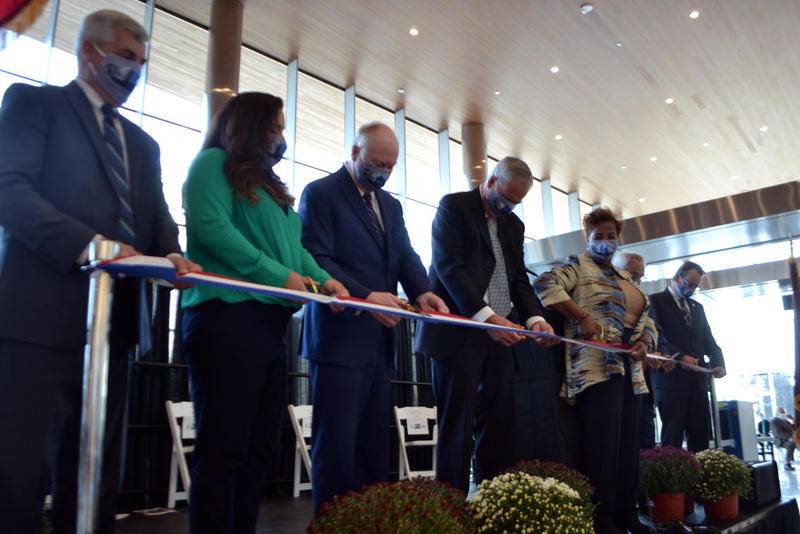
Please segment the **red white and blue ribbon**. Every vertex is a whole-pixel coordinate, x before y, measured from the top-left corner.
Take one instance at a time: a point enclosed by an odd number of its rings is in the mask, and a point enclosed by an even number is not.
[[[328,305],[336,305],[350,309],[381,313],[420,321],[487,330],[512,332],[530,338],[542,338],[553,339],[566,343],[613,353],[628,354],[632,351],[628,345],[575,339],[557,335],[491,324],[477,321],[458,315],[429,311],[414,311],[378,304],[354,297],[334,297],[317,293],[300,291],[254,283],[205,272],[178,275],[172,262],[167,258],[148,256],[130,256],[96,263],[95,268],[104,270],[115,275],[158,279],[170,282],[179,282],[216,287],[236,291],[241,291],[289,300],[304,304],[312,302]],[[681,367],[704,373],[712,373],[711,369],[681,363]],[[649,359],[677,363],[671,358],[653,354],[646,354]]]

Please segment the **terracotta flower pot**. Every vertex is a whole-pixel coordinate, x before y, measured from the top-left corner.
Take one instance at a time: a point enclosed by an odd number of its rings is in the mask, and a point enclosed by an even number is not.
[[[737,517],[739,504],[738,499],[738,494],[734,493],[724,497],[718,501],[711,502],[707,501],[703,502],[706,517],[710,519],[731,519]]]
[[[687,493],[685,495],[685,504],[684,515],[690,515],[694,513],[695,505],[695,499],[693,494]]]
[[[650,504],[650,515],[652,520],[657,523],[663,522],[667,522],[683,518],[685,506],[685,493],[660,493],[649,496]]]

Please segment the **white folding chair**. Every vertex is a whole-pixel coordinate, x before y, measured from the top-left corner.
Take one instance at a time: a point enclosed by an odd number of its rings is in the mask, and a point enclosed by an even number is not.
[[[399,478],[435,477],[437,450],[436,446],[438,434],[438,427],[435,422],[437,417],[436,407],[431,408],[425,407],[406,407],[400,408],[395,406],[394,411],[399,441]],[[411,470],[406,447],[432,447],[432,466],[430,471],[415,471]],[[432,439],[426,440],[407,440],[407,436],[425,436],[432,434]],[[429,429],[429,419],[434,421],[432,432]]]
[[[311,437],[312,409],[312,405],[300,405],[296,406],[291,404],[288,407],[291,422],[296,438],[294,466],[293,493],[293,497],[298,498],[301,491],[310,490],[312,489],[310,450],[311,446],[309,442]],[[308,482],[301,482],[301,461],[308,475]]]
[[[173,441],[170,469],[170,476],[168,494],[168,508],[175,508],[176,501],[181,500],[189,501],[189,493],[191,481],[186,455],[194,451],[194,446],[184,444],[184,440],[191,441],[195,439],[194,411],[192,402],[178,402],[166,401],[166,408],[169,425]],[[178,491],[178,471],[180,475],[183,491]]]

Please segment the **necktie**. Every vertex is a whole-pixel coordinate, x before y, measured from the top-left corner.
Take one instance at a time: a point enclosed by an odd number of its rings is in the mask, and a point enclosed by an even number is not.
[[[492,249],[495,259],[495,266],[487,289],[489,305],[497,315],[504,317],[508,316],[512,308],[507,272],[502,248],[498,238],[498,232],[497,219],[491,218],[487,221]]]
[[[372,202],[371,193],[365,192],[362,196],[368,212],[372,226],[379,240],[381,248],[385,246],[383,229]]]
[[[691,311],[689,305],[688,300],[684,298],[679,298],[680,306],[683,316],[684,320],[688,326],[692,326],[692,320]]]
[[[121,241],[130,245],[135,245],[135,238],[133,214],[130,199],[130,190],[129,186],[123,146],[115,125],[115,120],[117,113],[110,105],[106,104],[101,108],[104,116],[103,125],[103,135],[110,157],[112,176],[120,204],[120,229]]]

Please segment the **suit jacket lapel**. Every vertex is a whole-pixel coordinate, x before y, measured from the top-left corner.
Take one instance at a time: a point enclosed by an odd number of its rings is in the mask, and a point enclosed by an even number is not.
[[[384,232],[384,241],[387,255],[394,245],[393,242],[393,234],[390,230],[391,225],[390,216],[387,199],[383,196],[390,194],[382,191],[375,191],[375,197],[377,200],[381,214],[381,216]]]
[[[343,166],[337,173],[337,183],[345,198],[359,219],[360,219],[374,239],[377,245],[380,246],[381,240],[373,226],[372,222],[363,199],[360,194],[347,169]],[[386,223],[384,219],[384,229]]]
[[[108,149],[101,134],[97,119],[90,103],[80,87],[74,80],[66,88],[68,99],[75,110],[102,164],[107,178],[118,195],[120,194],[116,184],[112,178],[112,171]]]
[[[491,252],[492,247],[487,224],[483,202],[480,193],[480,189],[477,188],[470,193],[472,196],[472,210],[476,213],[475,218],[479,231],[484,242]]]
[[[121,122],[127,154],[128,177],[128,181],[130,192],[130,200],[134,215],[136,212],[136,201],[142,166],[142,160],[138,157],[133,157],[133,154],[140,154],[144,152],[139,149],[139,143],[141,138],[137,135],[136,126],[120,115],[119,119]]]

